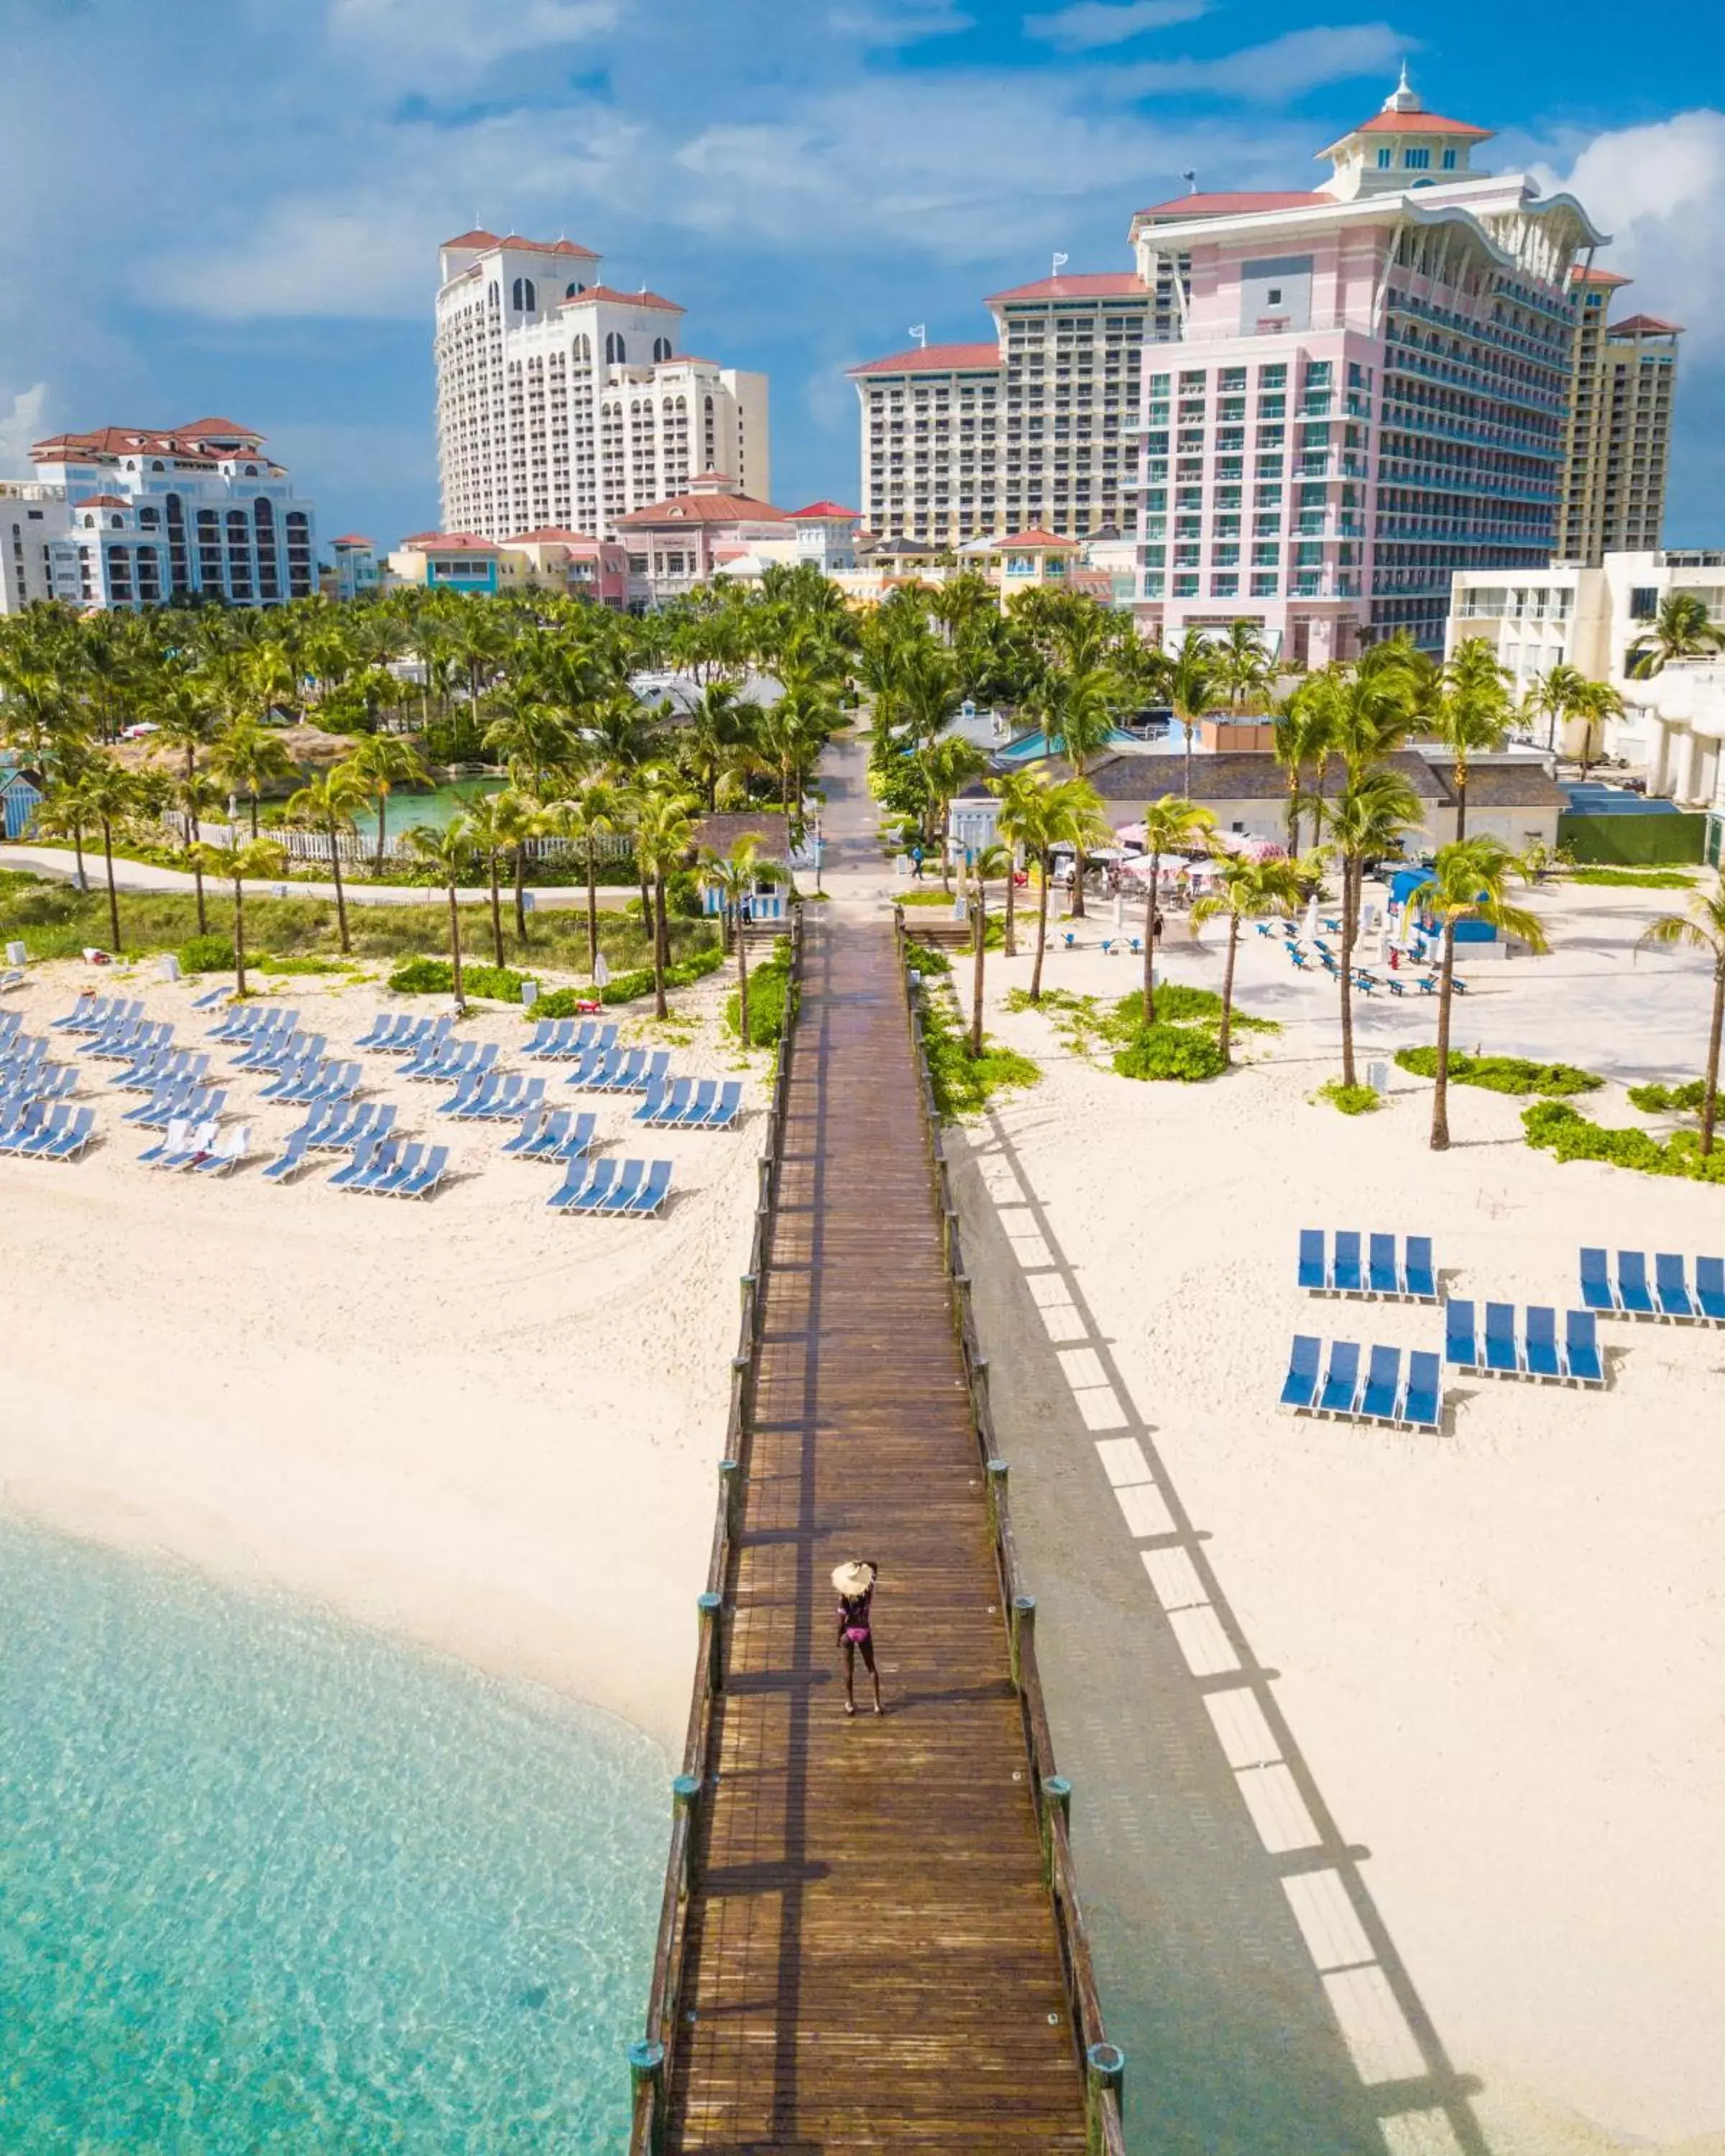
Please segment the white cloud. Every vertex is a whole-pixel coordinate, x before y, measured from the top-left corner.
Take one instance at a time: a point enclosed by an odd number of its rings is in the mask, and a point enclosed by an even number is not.
[[[973,27],[973,18],[959,11],[951,0],[865,0],[865,4],[836,7],[827,20],[832,32],[876,49],[889,49],[961,32]]]
[[[329,0],[328,29],[333,44],[364,61],[376,75],[401,89],[435,90],[442,93],[471,86],[461,79],[511,56],[582,41],[616,27],[624,13],[624,0]]]
[[[0,477],[23,475],[28,470],[28,453],[32,444],[44,437],[43,416],[47,399],[47,383],[39,382],[13,396],[9,412],[0,407]]]
[[[1678,321],[1689,331],[1685,353],[1692,359],[1725,349],[1725,228],[1718,212],[1725,191],[1725,112],[1702,107],[1656,123],[1600,134],[1576,152],[1566,172],[1536,164],[1533,173],[1544,188],[1575,194],[1598,227],[1613,234],[1612,244],[1600,254],[1601,264],[1635,278],[1635,289],[1620,302],[1618,312],[1646,311]]]
[[[1138,64],[1117,70],[1117,85],[1134,94],[1205,93],[1265,104],[1284,104],[1322,85],[1380,73],[1391,79],[1401,60],[1419,43],[1380,23],[1336,27],[1319,26],[1288,33],[1275,40],[1209,61],[1186,59]]]
[[[1023,21],[1026,35],[1068,52],[1087,51],[1118,44],[1147,32],[1181,24],[1208,14],[1211,0],[1076,0],[1076,3],[1050,13],[1029,15]]]

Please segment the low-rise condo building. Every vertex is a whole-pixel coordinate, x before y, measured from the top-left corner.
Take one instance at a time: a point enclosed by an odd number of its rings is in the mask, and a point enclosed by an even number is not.
[[[442,246],[435,332],[442,512],[447,526],[498,540],[528,528],[571,528],[611,540],[622,516],[686,489],[698,473],[716,469],[732,488],[764,496],[770,488],[767,377],[680,352],[683,308],[655,292],[617,290],[600,280],[600,256],[567,239],[545,244],[475,229]]]

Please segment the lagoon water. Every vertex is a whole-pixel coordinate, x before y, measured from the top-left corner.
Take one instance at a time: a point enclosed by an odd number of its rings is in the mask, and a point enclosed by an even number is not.
[[[655,1746],[620,1723],[505,1687],[276,1601],[251,1599],[172,1572],[0,1522],[0,2147],[10,2156],[372,2156],[611,2151],[627,2138],[626,2043],[639,2032],[666,1830],[666,1763]]]

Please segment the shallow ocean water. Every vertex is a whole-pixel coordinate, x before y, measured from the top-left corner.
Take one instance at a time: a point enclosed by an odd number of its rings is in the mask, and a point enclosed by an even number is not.
[[[278,1601],[246,1598],[190,1577],[0,1522],[0,2148],[13,2156],[277,2156],[277,2152],[459,2152],[617,2150],[627,2138],[626,2044],[640,2029],[667,1826],[666,1762],[654,1744],[619,1722],[505,1686]]]

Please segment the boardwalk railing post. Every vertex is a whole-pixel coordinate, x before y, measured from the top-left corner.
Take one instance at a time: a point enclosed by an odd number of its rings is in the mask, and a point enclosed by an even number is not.
[[[989,1522],[992,1537],[998,1543],[1001,1532],[1003,1503],[1007,1491],[1009,1478],[1009,1465],[1004,1459],[990,1458],[986,1464],[986,1487]]]
[[[1122,2100],[1125,2054],[1117,2045],[1104,2041],[1091,2045],[1086,2052],[1087,2137],[1090,2156],[1101,2156],[1105,2148],[1105,2117],[1110,2095],[1117,2107]]]
[[[743,1336],[752,1342],[757,1339],[758,1276],[752,1271],[741,1276],[740,1286]]]
[[[726,1458],[719,1463],[720,1503],[726,1544],[734,1543],[737,1536],[741,1504],[741,1477],[738,1460]]]
[[[1034,1596],[1020,1593],[1012,1599],[1009,1634],[1010,1676],[1014,1690],[1022,1690],[1024,1644],[1032,1632],[1036,1604]]]
[[[628,2053],[632,2087],[638,2110],[644,2088],[651,2092],[653,2127],[648,2146],[651,2156],[656,2156],[662,2144],[665,2046],[655,2038],[630,2044]]]
[[[1052,1890],[1055,1873],[1054,1830],[1055,1815],[1058,1812],[1063,1825],[1069,1825],[1071,1785],[1067,1779],[1059,1774],[1045,1775],[1041,1785],[1043,1801],[1039,1812],[1045,1878]]]
[[[982,1423],[988,1419],[990,1404],[988,1389],[989,1360],[986,1356],[976,1355],[971,1358],[970,1370],[974,1410],[978,1422]]]
[[[722,1657],[721,1620],[721,1595],[708,1589],[699,1595],[697,1604],[702,1635],[701,1646],[706,1673],[707,1689],[710,1694],[716,1697],[722,1691]]]
[[[739,1429],[747,1433],[752,1429],[754,1405],[752,1381],[753,1372],[752,1358],[747,1354],[737,1354],[732,1361],[733,1401]]]

